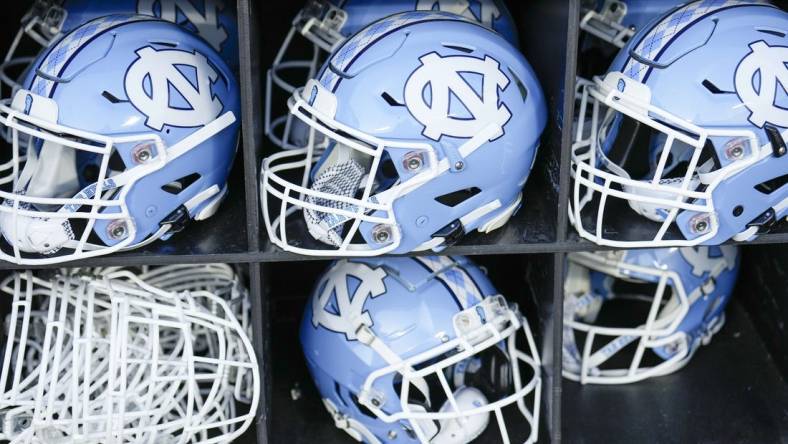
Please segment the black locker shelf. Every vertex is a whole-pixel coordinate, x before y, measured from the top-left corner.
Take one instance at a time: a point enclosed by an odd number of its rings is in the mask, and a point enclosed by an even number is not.
[[[738,302],[733,304],[726,329],[693,359],[691,366],[675,375],[622,388],[582,387],[560,379],[561,334],[563,267],[565,252],[607,249],[581,239],[569,225],[565,207],[572,194],[568,176],[571,130],[561,126],[563,109],[569,116],[573,113],[574,99],[562,93],[574,90],[579,29],[580,0],[553,1],[542,0],[533,2],[506,1],[519,28],[522,51],[536,70],[550,105],[549,123],[535,168],[525,192],[524,207],[504,228],[488,235],[472,234],[439,254],[510,255],[516,261],[536,260],[550,264],[550,301],[544,299],[538,309],[544,376],[541,442],[671,442],[671,435],[657,432],[686,426],[693,430],[677,437],[698,441],[730,441],[727,436],[742,436],[744,442],[780,441],[788,439],[784,426],[772,426],[777,414],[758,414],[759,406],[777,412],[787,401],[786,386],[753,324]],[[262,276],[264,351],[267,383],[263,422],[268,432],[259,434],[261,442],[351,442],[349,437],[335,428],[318,399],[305,368],[297,342],[297,326],[305,296],[290,298],[275,282],[283,275],[310,276],[325,265],[325,257],[306,257],[282,251],[270,244],[255,207],[249,210],[250,227],[259,225],[259,249],[251,249],[250,260],[264,263]],[[258,40],[249,41],[246,65],[252,73],[247,91],[260,93],[264,74],[300,6],[300,2],[278,2],[264,7],[250,0],[239,0],[240,9],[252,12],[245,20],[260,24]],[[246,152],[256,155],[254,167],[247,166],[247,193],[257,193],[256,182],[252,185],[250,168],[256,171],[262,157],[275,151],[262,132],[260,118],[244,121],[254,129],[246,141]],[[778,231],[761,236],[749,245],[788,244],[788,226],[784,225]],[[642,415],[622,415],[631,406],[618,401],[627,391],[647,400],[640,407]],[[686,422],[670,421],[672,411],[666,408],[665,415],[655,418],[656,406],[677,402]],[[261,116],[262,95],[244,97],[247,115]],[[711,421],[725,425],[716,431],[693,425]],[[626,226],[639,230],[646,226],[634,217],[626,220]],[[694,386],[713,388],[700,393]],[[737,403],[736,408],[724,408],[725,403]],[[741,385],[744,390],[725,390]]]
[[[767,266],[749,268],[745,274],[748,285],[768,286],[768,291],[745,294],[730,307],[727,326],[695,356],[689,366],[673,375],[624,387],[581,386],[560,378],[563,265],[566,252],[607,249],[582,240],[567,223],[566,202],[572,197],[568,174],[571,129],[561,125],[563,112],[571,116],[575,101],[563,92],[573,91],[577,67],[578,25],[581,0],[539,0],[528,2],[505,0],[519,28],[522,51],[535,69],[549,104],[549,122],[535,167],[525,191],[523,207],[505,227],[487,235],[473,233],[440,254],[507,255],[506,261],[485,256],[478,260],[492,264],[538,263],[540,267],[526,271],[503,268],[497,272],[527,278],[527,282],[504,277],[497,284],[506,295],[520,294],[520,286],[540,295],[528,316],[542,352],[543,376],[541,442],[788,442],[788,380],[788,353],[784,320],[779,314],[788,312],[784,265],[776,258],[788,241],[788,223],[751,243],[745,258]],[[309,379],[297,341],[297,325],[308,288],[282,290],[276,277],[288,276],[295,285],[311,285],[306,278],[319,272],[326,262],[281,251],[269,244],[259,212],[258,171],[262,157],[274,151],[263,132],[263,110],[265,72],[303,1],[264,2],[252,0],[237,0],[241,78],[243,142],[231,177],[230,194],[217,215],[205,221],[191,224],[167,242],[159,241],[139,250],[65,264],[75,266],[221,262],[248,263],[253,304],[253,339],[264,384],[256,425],[239,443],[349,443],[353,440],[333,426]],[[6,47],[26,6],[24,2],[12,2],[14,10],[4,17]],[[17,265],[0,262],[0,269],[20,269]],[[293,401],[292,391],[297,381],[300,398]],[[636,217],[625,222],[639,230]]]

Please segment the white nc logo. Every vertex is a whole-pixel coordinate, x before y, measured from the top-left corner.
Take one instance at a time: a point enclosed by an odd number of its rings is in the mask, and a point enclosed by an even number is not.
[[[471,9],[469,0],[418,0],[415,10],[433,10],[437,4],[437,10],[456,14],[481,23],[492,28],[492,23],[502,15],[497,5],[491,0],[478,0],[479,8],[479,17],[476,16]]]
[[[729,246],[722,246],[718,247],[721,254],[719,257],[711,257],[709,247],[703,246],[698,247],[684,248],[679,249],[681,255],[692,267],[692,273],[696,276],[701,276],[707,272],[712,272],[719,261],[724,261],[727,265],[727,269],[732,270],[736,263],[736,258],[737,252],[735,247]]]
[[[433,52],[420,58],[422,65],[410,76],[405,86],[405,102],[409,112],[424,126],[423,135],[437,141],[444,135],[459,138],[471,138],[492,123],[502,128],[512,115],[505,105],[499,103],[499,89],[504,90],[510,81],[499,68],[499,62],[488,56],[483,59],[467,56],[451,56],[443,57]],[[471,114],[472,118],[451,116],[452,100],[459,100],[466,110]],[[474,74],[482,76],[482,91],[478,92],[463,78],[462,74],[470,75]],[[430,101],[425,97],[424,93],[428,84],[430,88]],[[496,138],[503,134],[499,132]]]
[[[223,0],[204,0],[202,14],[190,0],[139,0],[137,7],[137,13],[145,15],[158,16],[162,19],[174,23],[179,23],[177,15],[179,10],[197,30],[197,34],[208,42],[216,51],[221,51],[221,46],[228,37],[227,31],[219,24],[218,14],[224,7]],[[159,3],[160,14],[154,14],[154,6]]]
[[[151,47],[145,47],[136,51],[138,59],[134,61],[127,72],[125,79],[126,94],[134,107],[147,116],[146,125],[160,132],[164,125],[180,127],[193,127],[202,126],[216,119],[223,109],[223,105],[219,99],[213,95],[211,85],[218,79],[218,74],[202,54],[170,49],[158,50]],[[172,107],[170,94],[176,92],[188,103],[188,107]],[[177,67],[189,68],[195,75],[195,85]],[[146,82],[150,89],[149,93],[145,90]]]
[[[373,324],[368,312],[364,311],[364,305],[369,297],[378,297],[386,291],[384,280],[386,273],[381,267],[373,269],[366,264],[353,262],[341,262],[327,277],[326,284],[319,296],[312,299],[312,309],[313,313],[312,322],[313,326],[321,325],[329,330],[340,333],[344,333],[348,340],[355,340],[358,327],[362,324],[368,326]],[[361,281],[351,298],[348,287],[348,276],[353,276]],[[335,298],[336,304],[334,312],[328,310],[327,306],[332,300],[332,294]]]
[[[751,113],[749,118],[750,122],[759,127],[763,127],[766,122],[782,127],[788,127],[788,109],[776,105],[778,94],[777,88],[782,88],[784,93],[788,91],[788,47],[778,46],[769,46],[765,41],[759,41],[750,44],[751,52],[740,62],[735,74],[735,86],[738,96]],[[755,79],[756,74],[760,77],[756,90]]]

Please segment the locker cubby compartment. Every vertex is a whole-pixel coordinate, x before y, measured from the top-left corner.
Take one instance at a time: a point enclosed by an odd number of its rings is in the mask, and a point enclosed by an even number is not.
[[[13,299],[7,292],[3,291],[0,294],[0,338],[3,338],[0,342],[0,361],[5,354],[7,350],[6,342],[9,338],[8,332],[9,324],[8,322],[9,316],[12,312]],[[246,264],[233,264],[228,264],[233,267],[250,293],[250,299],[257,291],[252,286],[252,277],[251,273],[257,272],[257,266]],[[258,438],[258,431],[256,427],[257,422],[257,418],[254,418],[251,423],[248,429],[232,442],[243,444],[252,444],[261,442]],[[32,270],[33,276],[39,278],[46,280],[51,278],[62,270],[75,269],[80,267],[65,267],[60,270],[56,269],[44,269]],[[3,388],[4,392],[3,403],[3,416],[13,409],[7,403],[10,398],[11,378],[6,382],[7,386]],[[260,362],[260,357],[262,346],[262,341],[252,333],[250,340],[257,356],[257,361]],[[3,433],[2,428],[8,424],[20,425],[29,424],[30,419],[20,415],[14,423],[4,418],[7,422],[0,425],[0,433]],[[0,270],[0,283],[4,282],[13,272],[24,273],[26,269],[21,269],[16,271],[8,270]],[[235,407],[237,412],[245,412],[249,410],[248,405],[237,402]],[[142,266],[134,265],[128,265],[127,269],[136,273],[140,273]],[[32,298],[33,302],[42,301],[43,296],[40,292],[34,293]],[[46,435],[46,431],[39,430],[38,439],[47,442],[46,438],[42,438],[42,433],[44,437],[55,435]],[[52,342],[57,341],[57,335],[58,329],[53,327]],[[264,392],[261,393],[258,403],[258,407],[264,403]],[[251,300],[252,310],[259,310],[259,308],[254,300]],[[32,377],[27,379],[28,384],[27,387],[36,387],[31,382]],[[100,409],[94,408],[93,413],[97,415],[101,414]],[[263,375],[261,370],[260,379],[261,389],[263,386]],[[250,318],[252,323],[257,322],[253,313]],[[21,322],[17,326],[17,336],[20,334]],[[168,264],[181,264],[185,262],[171,261]],[[28,332],[33,332],[32,321]],[[51,359],[49,362],[49,369],[53,368]],[[253,326],[253,330],[259,331],[258,326]],[[69,334],[66,334],[64,341],[68,341]],[[24,291],[26,287],[24,282],[21,287]],[[75,297],[73,292],[70,299],[73,301]],[[61,298],[60,306],[62,306],[62,301],[69,298]],[[23,309],[19,308],[19,313],[23,313]],[[130,338],[118,338],[125,341]],[[87,270],[92,267],[85,267],[82,269]],[[94,353],[98,353],[98,349],[94,349]],[[28,351],[33,347],[28,345]],[[40,412],[42,416],[46,414],[44,412]],[[9,440],[2,440],[6,444]],[[92,375],[99,379],[97,374]],[[32,408],[30,403],[26,406]],[[62,327],[63,323],[57,322]],[[28,333],[29,338],[33,333]],[[101,312],[97,308],[96,313]],[[46,407],[46,400],[43,405]],[[32,356],[32,352],[27,354]],[[130,435],[126,435],[127,440]],[[55,318],[59,317],[56,313]],[[65,443],[65,437],[62,437]],[[43,333],[42,329],[39,334]],[[98,382],[93,383],[98,385]],[[57,409],[52,410],[57,412]],[[161,331],[165,330],[163,327]]]
[[[562,380],[562,440],[570,443],[689,442],[782,442],[788,439],[788,360],[788,344],[785,340],[784,324],[788,310],[788,296],[785,264],[788,257],[780,245],[770,246],[750,246],[742,248],[742,267],[733,296],[726,310],[726,323],[706,346],[701,346],[685,367],[671,374],[623,385],[584,385],[566,379]]]
[[[543,134],[535,163],[523,192],[522,206],[506,225],[488,234],[472,232],[441,254],[493,254],[498,252],[519,253],[535,253],[551,251],[556,241],[559,207],[558,189],[562,131],[560,125],[564,85],[564,59],[569,12],[569,3],[542,1],[533,2],[506,1],[518,29],[520,49],[533,68],[541,84],[547,103],[547,126]],[[302,2],[275,2],[265,8],[257,8],[258,22],[266,24],[258,29],[262,43],[257,54],[260,59],[260,78],[262,95],[259,105],[262,119],[266,100],[266,71],[275,59],[294,18],[302,6]],[[309,236],[300,211],[287,218],[288,240],[292,240],[297,246],[311,248],[329,248]],[[261,214],[260,223],[261,252],[258,258],[263,261],[296,260],[304,257],[294,253],[284,252],[270,242]],[[271,118],[285,115],[287,95],[272,82],[271,95]],[[307,58],[312,54],[307,40],[296,33],[292,40],[287,59]],[[280,150],[263,133],[256,148],[258,156],[257,163],[258,169],[263,158]],[[291,69],[282,71],[282,78],[294,85],[302,83],[304,70]],[[272,196],[268,203],[273,218],[279,215],[280,201]],[[546,34],[552,35],[550,39],[542,38]]]
[[[270,355],[271,381],[269,443],[307,443],[322,442],[340,444],[354,442],[345,432],[335,427],[333,420],[322,404],[319,394],[309,374],[299,341],[299,328],[305,305],[318,277],[329,265],[330,261],[312,261],[299,264],[266,264],[266,272],[271,306]],[[527,318],[542,360],[542,382],[539,442],[549,442],[552,381],[552,361],[543,351],[552,347],[549,329],[550,322],[550,307],[552,303],[552,262],[549,255],[530,255],[526,256],[509,256],[507,260],[502,257],[480,256],[473,258],[476,263],[486,268],[492,282],[508,301],[517,303],[521,311]],[[526,421],[521,416],[519,423],[515,418],[507,419],[507,428],[512,432],[513,442],[523,442],[513,439],[527,432]],[[500,437],[492,415],[490,423],[482,436],[473,442],[500,442]],[[296,268],[299,279],[291,279]],[[518,346],[524,347],[521,342],[518,337]]]
[[[182,231],[175,233],[167,240],[157,240],[143,247],[123,252],[118,252],[105,256],[99,256],[64,263],[69,267],[86,266],[129,265],[173,263],[178,261],[199,262],[243,261],[250,250],[248,239],[247,214],[249,209],[245,200],[247,193],[244,178],[245,155],[240,139],[235,151],[234,163],[228,178],[228,191],[216,214],[204,221],[188,221]],[[21,18],[37,2],[31,1],[22,1],[7,5],[9,9],[3,17],[2,23],[5,25],[0,33],[0,49],[6,51],[19,31]],[[125,10],[132,5],[120,5],[115,9],[98,5],[89,5],[81,4],[76,7],[85,8],[97,7],[106,13],[134,12]],[[32,38],[26,36],[21,41],[19,54],[24,54],[24,50],[33,51]],[[10,155],[10,145],[4,140],[0,140],[1,158],[5,161]],[[20,269],[25,267],[0,260],[0,269]],[[93,109],[60,110],[73,113],[91,112],[91,118],[100,119]],[[31,268],[55,268],[64,264],[33,266]],[[5,251],[12,251],[5,240],[0,240]],[[3,95],[9,94],[9,89],[3,86],[1,90]],[[89,12],[81,10],[85,17],[91,17]],[[74,6],[65,2],[64,7],[68,8]],[[244,112],[235,118],[240,121]],[[85,91],[87,95],[95,91]],[[45,4],[41,1],[39,7]],[[12,69],[11,75],[16,74]],[[253,190],[255,197],[257,192]]]
[[[605,199],[601,231],[601,235],[605,240],[616,241],[646,241],[654,239],[661,228],[661,223],[652,221],[639,214],[622,198],[613,194],[608,194],[604,197],[596,190],[591,199],[580,213],[583,228],[592,235],[596,235],[598,210],[601,202]],[[574,64],[577,77],[567,79],[567,91],[577,92],[577,83],[583,80],[589,81],[596,77],[604,77],[613,61],[619,52],[618,48],[579,28],[580,21],[595,3],[581,0],[571,0],[569,3],[579,7],[578,21],[569,27],[576,34]],[[726,244],[761,244],[788,243],[788,219],[773,221],[771,226],[756,238],[747,242],[739,242],[729,239]],[[577,100],[568,105],[573,109],[572,127],[566,126],[563,131],[568,143],[564,145],[564,157],[561,172],[568,177],[572,169],[569,161],[576,136],[576,127],[580,112],[581,101],[576,94]],[[566,225],[566,232],[561,237],[573,245],[566,250],[577,250],[592,251],[599,248],[594,243],[582,238],[571,224]],[[662,238],[666,240],[686,240],[675,221],[665,232]],[[575,183],[573,179],[569,179],[565,188],[561,190],[561,194],[574,208]],[[589,99],[584,118],[586,122],[585,133],[589,133],[592,105]],[[637,5],[637,12],[646,15],[658,13],[656,5],[649,12],[646,4]],[[612,181],[609,185],[613,191],[623,191],[622,184]],[[582,201],[589,188],[580,185],[578,200]],[[788,4],[785,0],[770,2],[786,10]],[[687,2],[675,2],[675,5],[659,4],[667,12],[671,8]],[[644,135],[642,131],[633,133],[633,140],[642,141]],[[605,185],[605,178],[597,176],[594,179],[599,186]],[[681,169],[673,173],[674,180],[680,177]],[[602,104],[599,120],[603,118],[605,108]],[[747,206],[747,202],[742,202],[735,211]],[[629,173],[639,166],[629,166]],[[585,169],[583,176],[589,178],[589,172]],[[601,7],[603,2],[597,2],[596,7]],[[649,176],[640,180],[652,180]],[[602,171],[608,171],[599,164]],[[724,211],[731,211],[733,205]],[[572,56],[567,54],[568,59]]]

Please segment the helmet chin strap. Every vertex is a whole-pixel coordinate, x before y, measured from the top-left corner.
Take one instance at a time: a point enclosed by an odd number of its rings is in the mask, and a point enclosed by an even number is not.
[[[419,427],[421,434],[432,444],[465,444],[471,442],[483,433],[489,423],[490,413],[486,412],[471,416],[446,419],[435,421],[427,419],[413,419],[410,421]],[[488,404],[488,400],[481,391],[473,387],[462,386],[456,389],[440,408],[439,412],[443,413],[452,411],[459,412],[480,408]],[[394,365],[399,364],[403,361],[399,356],[377,337],[367,325],[360,324],[356,332],[357,338],[360,342],[370,347],[388,363]],[[426,412],[430,405],[430,393],[427,381],[421,377],[408,381],[424,396],[426,405],[414,404],[408,404],[409,409],[419,412]],[[359,393],[359,401],[365,404],[369,403],[383,405],[385,401],[374,399],[375,395],[366,390]]]
[[[16,248],[26,253],[54,254],[75,237],[68,219],[52,218],[19,215],[16,211],[37,211],[31,202],[5,199],[1,206],[14,208],[13,212],[0,211],[0,231],[5,239]],[[64,188],[74,181],[76,174],[70,174],[56,167],[60,159],[74,163],[73,151],[46,140],[41,148],[42,157],[38,155],[37,150],[29,150],[28,158],[15,184],[15,194],[37,197],[48,192],[62,194]],[[46,161],[42,158],[50,154],[54,159]]]
[[[439,421],[439,430],[438,434],[434,436],[430,442],[432,444],[466,444],[478,438],[484,431],[489,424],[490,412],[466,417],[448,419]],[[448,399],[441,408],[439,412],[449,412],[454,410],[461,411],[476,409],[488,404],[488,400],[480,390],[472,387],[461,387],[454,391],[453,396],[456,404],[452,404]]]
[[[682,185],[684,181],[681,177],[674,179],[664,179],[660,180],[658,185],[664,189],[650,189],[623,185],[624,191],[631,194],[649,198],[669,200],[674,199],[675,201],[677,195],[663,188],[675,189],[676,192],[681,191]],[[628,202],[629,206],[636,212],[652,221],[661,223],[665,221],[671,209],[660,204],[630,199]],[[689,179],[689,185],[686,190],[692,191],[697,189],[700,184],[700,179],[696,176]],[[690,199],[686,198],[676,202],[684,202]]]

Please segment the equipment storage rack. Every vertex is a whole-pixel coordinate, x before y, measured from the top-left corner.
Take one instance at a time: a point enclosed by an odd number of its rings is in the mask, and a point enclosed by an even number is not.
[[[485,236],[475,233],[440,254],[471,255],[488,269],[499,290],[523,309],[534,331],[542,360],[542,408],[539,442],[638,443],[659,442],[788,442],[788,224],[743,246],[742,274],[728,312],[728,323],[709,346],[701,349],[686,368],[671,375],[624,386],[587,386],[561,379],[563,277],[567,252],[599,250],[596,245],[580,239],[568,223],[567,202],[570,193],[569,162],[572,133],[570,121],[560,117],[573,115],[575,85],[581,0],[506,1],[518,27],[521,49],[540,79],[549,107],[548,123],[535,166],[525,189],[523,207],[506,226]],[[242,142],[231,177],[229,195],[216,216],[190,226],[167,242],[158,241],[138,250],[65,264],[71,266],[145,265],[222,262],[244,264],[252,297],[253,340],[261,369],[263,391],[255,426],[239,442],[301,444],[354,442],[345,433],[335,428],[308,376],[298,340],[298,323],[313,281],[327,264],[326,258],[317,259],[284,252],[269,243],[260,214],[258,171],[262,158],[276,149],[264,135],[263,110],[266,72],[303,1],[237,0],[242,110]],[[29,2],[9,2],[2,43],[9,43]],[[30,268],[2,262],[0,269]]]

